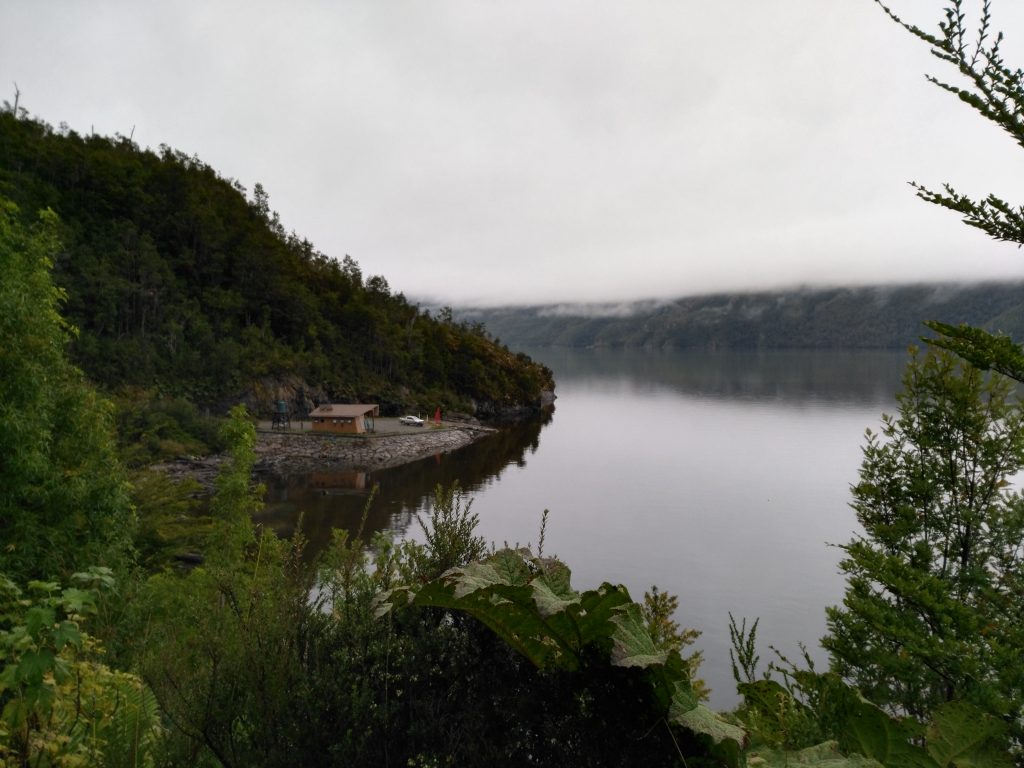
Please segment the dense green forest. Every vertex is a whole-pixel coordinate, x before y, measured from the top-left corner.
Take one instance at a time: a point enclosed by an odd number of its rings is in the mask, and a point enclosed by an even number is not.
[[[1024,336],[1024,283],[990,283],[965,285],[945,284],[833,288],[693,296],[666,302],[640,302],[603,306],[573,305],[462,309],[456,315],[469,322],[482,323],[492,334],[515,346],[619,347],[724,349],[785,348],[904,348],[928,333],[921,320],[930,319],[954,325],[964,323],[1017,337]]]
[[[41,152],[32,165],[5,167],[0,194],[0,697],[0,768],[287,766],[682,766],[686,768],[1008,768],[1024,765],[1024,499],[1011,485],[1024,469],[1024,411],[1013,382],[1024,382],[1024,350],[1010,339],[967,326],[932,324],[938,340],[908,364],[896,414],[885,418],[880,435],[868,433],[852,506],[862,531],[840,547],[847,582],[843,603],[827,610],[830,670],[817,672],[809,658],[760,660],[756,621],[729,619],[732,668],[742,702],[729,714],[706,707],[693,633],[676,623],[677,599],[653,588],[639,601],[611,582],[577,590],[568,565],[545,553],[545,512],[534,549],[489,546],[477,533],[478,515],[457,485],[437,488],[418,541],[376,536],[369,544],[340,530],[326,553],[305,558],[301,534],[286,541],[254,523],[262,491],[252,483],[256,431],[244,406],[234,406],[216,438],[228,449],[204,523],[189,532],[205,556],[194,568],[177,568],[154,554],[190,490],[140,482],[125,471],[114,439],[115,410],[79,367],[122,355],[103,384],[141,383],[212,402],[253,377],[309,373],[323,352],[287,342],[291,305],[280,296],[261,313],[238,281],[257,281],[226,233],[267,232],[260,267],[305,265],[384,319],[406,306],[414,330],[420,316],[375,277],[363,283],[353,262],[337,266],[313,253],[294,262],[284,256],[303,246],[281,232],[260,191],[252,204],[198,162],[166,152],[162,159],[119,140],[59,136],[37,122],[15,120],[4,127]],[[969,79],[969,92],[939,83],[1024,140],[1024,126],[1004,108],[1009,97],[1024,106],[1024,72],[1007,69],[988,33],[987,4],[980,31],[968,30],[954,0],[936,37],[906,26]],[[228,226],[202,202],[127,216],[138,195],[160,188],[137,184],[135,164],[180,180],[180,195],[219,190],[256,229]],[[924,199],[951,207],[996,237],[1024,244],[1024,217],[994,197],[977,204],[947,189]],[[190,388],[185,352],[165,346],[193,342],[209,355],[230,337],[241,350],[229,384],[215,379],[218,362],[193,361],[202,375]],[[160,415],[204,434],[209,427],[186,400],[170,397],[158,409],[116,413],[122,426]],[[400,371],[371,356],[357,372],[370,385],[392,386]],[[485,334],[442,317],[423,326],[489,343]],[[44,163],[46,146],[84,159],[79,166]],[[95,327],[78,333],[68,319],[91,318],[89,301],[96,301]],[[303,321],[337,306],[311,298]],[[91,277],[104,290],[73,295]],[[160,239],[161,226],[196,237]],[[89,189],[123,192],[120,204]],[[87,196],[77,209],[62,199]],[[160,247],[185,249],[172,258]]]
[[[127,138],[84,135],[7,111],[0,114],[0,195],[18,204],[24,222],[33,222],[38,211],[51,208],[61,219],[58,236],[63,247],[55,260],[54,280],[66,293],[65,316],[78,330],[70,351],[89,378],[110,390],[129,386],[151,388],[221,410],[242,398],[259,409],[280,396],[302,411],[316,400],[379,402],[385,413],[416,406],[429,411],[438,405],[475,412],[483,417],[509,415],[534,408],[553,383],[548,370],[492,341],[479,325],[454,323],[445,311],[432,316],[391,290],[384,276],[364,276],[354,259],[332,259],[295,234],[286,232],[260,184],[248,199],[241,184],[224,178],[198,158],[163,146],[156,152],[141,149]]]
[[[206,516],[190,527],[181,512],[190,489],[142,482],[124,471],[115,449],[113,409],[65,354],[75,331],[61,315],[65,295],[51,280],[62,225],[51,210],[27,226],[13,202],[0,206],[0,406],[6,427],[0,437],[0,766],[492,766],[499,765],[748,767],[802,765],[836,768],[995,768],[1022,763],[1020,586],[1024,499],[1005,490],[1007,479],[1024,468],[1024,421],[1007,384],[943,353],[910,364],[898,419],[887,421],[886,444],[868,440],[855,507],[867,534],[843,546],[849,581],[844,605],[829,612],[833,670],[823,673],[782,658],[760,665],[753,626],[732,622],[734,674],[743,703],[732,713],[716,713],[704,705],[699,653],[686,653],[696,634],[676,623],[677,599],[654,588],[637,601],[619,584],[575,589],[568,565],[545,554],[545,517],[541,518],[536,550],[489,547],[476,532],[478,517],[457,487],[437,488],[430,513],[421,520],[423,543],[378,535],[369,543],[339,531],[326,553],[307,559],[301,534],[286,541],[254,523],[262,492],[252,482],[256,433],[244,407],[234,407],[218,438],[230,449]],[[196,568],[177,568],[161,551],[180,527],[205,556]]]

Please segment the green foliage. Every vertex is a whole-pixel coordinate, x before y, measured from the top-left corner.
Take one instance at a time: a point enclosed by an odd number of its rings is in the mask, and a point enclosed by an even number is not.
[[[262,508],[263,488],[253,488],[251,478],[256,456],[255,451],[256,433],[244,406],[238,405],[231,409],[228,419],[222,427],[221,438],[230,448],[229,459],[222,467],[215,481],[216,491],[210,506],[215,523],[214,539],[211,547],[210,558],[216,564],[231,567],[243,559],[246,547],[253,544],[254,534],[252,516]]]
[[[683,649],[692,645],[700,635],[699,631],[689,628],[682,628],[674,619],[679,607],[679,601],[677,596],[659,590],[656,586],[652,586],[651,591],[645,593],[641,611],[645,627],[656,647],[660,650],[677,652],[681,654]],[[710,693],[704,682],[696,675],[703,660],[703,652],[695,651],[682,659],[688,668],[690,681],[695,692],[701,700],[706,700]]]
[[[305,626],[318,619],[306,603],[314,583],[301,561],[301,550],[286,546],[267,532],[252,542],[257,553],[231,567],[223,565],[196,568],[185,578],[168,573],[150,578],[142,598],[147,631],[138,653],[140,670],[173,725],[172,752],[182,761],[211,755],[224,766],[288,764],[268,759],[286,752],[291,740],[286,729],[305,713],[292,707],[312,708],[316,704],[300,695],[307,688],[301,672],[301,639]]]
[[[0,765],[65,766],[153,766],[164,735],[153,695],[136,676],[111,669],[102,662],[103,652],[97,640],[82,630],[85,621],[96,614],[100,591],[112,588],[114,581],[110,569],[94,568],[71,576],[76,586],[62,587],[56,582],[30,581],[26,592],[0,573]]]
[[[888,481],[896,493],[877,493],[869,477],[862,500],[872,526],[867,531],[869,541],[848,545],[851,578],[846,600],[847,612],[833,611],[833,654],[842,667],[858,657],[854,645],[860,639],[871,640],[854,666],[865,664],[853,674],[864,684],[915,715],[939,709],[937,703],[962,697],[1005,719],[1019,764],[1024,736],[1024,690],[1020,661],[1024,653],[1024,637],[1018,627],[1022,616],[1021,545],[1024,535],[1020,499],[1003,493],[1001,487],[1020,466],[1020,405],[1008,409],[1004,402],[1006,387],[994,394],[975,385],[971,396],[984,395],[988,403],[957,403],[957,394],[972,386],[947,387],[953,429],[941,434],[918,403],[902,403],[905,409],[920,408],[923,430],[912,424],[887,425],[897,436],[908,430],[913,453],[947,455],[949,472],[936,465],[917,473],[904,459],[866,449],[865,470],[874,459],[933,488],[950,513],[936,515],[933,503],[896,475]],[[1002,129],[1024,148],[1024,130],[1019,118],[1024,99],[1024,78],[1020,69],[1006,66],[1001,55],[1002,32],[992,37],[990,2],[984,0],[976,25],[968,23],[962,0],[948,2],[937,34],[901,20],[890,8],[878,2],[891,18],[930,47],[931,54],[957,70],[962,86],[929,77],[930,81],[955,96]],[[1024,355],[1012,339],[965,325],[930,323],[930,327],[941,335],[934,345],[957,354],[981,370],[991,370],[1024,381]],[[920,198],[959,213],[964,222],[1001,241],[1024,244],[1024,211],[993,195],[976,201],[946,184],[940,192],[914,183]],[[921,519],[948,528],[939,535],[907,522],[910,515],[892,507],[890,523],[869,512],[872,505],[884,510],[887,495],[919,509]],[[914,550],[893,548],[891,537],[905,527]],[[935,564],[935,543],[950,544],[940,570]],[[892,678],[915,670],[921,675],[892,685]],[[937,441],[938,451],[929,443],[914,445],[916,437]],[[903,607],[903,618],[892,613],[892,605]],[[935,733],[927,732],[928,745],[936,743]],[[959,427],[962,416],[967,416],[967,429]],[[871,581],[881,582],[872,595]],[[1005,456],[991,455],[1002,446]],[[984,412],[994,400],[998,407]],[[926,393],[923,406],[932,406]]]
[[[1005,724],[970,704],[956,702],[940,705],[931,721],[923,725],[911,719],[894,717],[868,701],[833,673],[819,674],[809,667],[801,669],[781,658],[782,665],[772,664],[763,679],[738,686],[745,700],[736,713],[751,735],[752,746],[747,755],[747,766],[787,763],[814,765],[878,765],[896,768],[1007,767],[1013,764],[1006,750]],[[773,672],[782,672],[783,683],[770,678]]]
[[[303,713],[291,712],[296,698],[305,688],[301,672],[303,628],[320,618],[308,598],[314,587],[313,571],[302,562],[301,539],[287,546],[268,531],[256,532],[249,516],[259,507],[260,490],[252,487],[250,478],[254,456],[254,430],[242,407],[235,407],[224,427],[224,440],[233,447],[231,459],[222,467],[212,508],[215,520],[205,564],[183,577],[168,572],[149,579],[138,606],[146,635],[137,651],[142,672],[174,727],[170,752],[182,761],[211,755],[224,766],[275,764],[267,757],[287,754],[290,743],[285,728]]]
[[[376,618],[383,597],[401,584],[424,583],[440,562],[454,562],[473,573],[488,565],[470,561],[481,549],[468,505],[455,488],[439,491],[426,528],[441,550],[407,541],[396,543],[379,534],[369,548],[341,533],[320,563],[306,563],[266,533],[260,534],[238,516],[226,514],[243,546],[229,549],[234,555],[212,557],[185,577],[166,574],[150,579],[141,602],[144,632],[138,661],[171,724],[166,760],[173,763],[237,765],[497,765],[520,764],[611,766],[637,761],[646,765],[676,765],[682,749],[691,765],[737,764],[736,729],[702,707],[684,682],[690,672],[676,650],[659,649],[645,630],[646,619],[620,587],[574,598],[565,567],[547,560],[538,597],[549,619],[567,631],[569,610],[584,637],[597,632],[602,638],[578,646],[574,673],[556,665],[541,670],[469,615],[436,607],[405,605]],[[219,486],[234,501],[217,504],[219,509],[241,509],[256,502],[242,498],[234,479]],[[245,455],[246,426],[236,413],[234,441]],[[683,633],[661,621],[664,644],[673,645]],[[691,721],[689,728],[667,725],[668,720]],[[568,605],[578,598],[587,606],[577,611]],[[659,617],[670,601],[657,599]],[[241,474],[242,463],[224,472]],[[659,677],[652,665],[670,669]],[[646,676],[660,682],[656,692]]]
[[[122,390],[116,401],[116,421],[122,459],[128,467],[145,467],[157,462],[187,456],[201,456],[222,451],[226,448],[219,434],[220,420],[200,413],[198,408],[188,400],[178,397],[162,397],[151,391],[129,389]]]
[[[751,768],[787,768],[791,766],[806,766],[816,768],[877,768],[880,764],[876,761],[857,754],[846,756],[841,753],[836,742],[825,742],[797,751],[787,751],[767,749],[761,749],[753,751],[747,755],[747,765]]]
[[[963,79],[963,85],[956,85],[928,75],[929,81],[954,95],[1011,136],[1019,146],[1024,147],[1024,127],[1018,118],[1024,106],[1024,80],[1020,70],[1008,67],[1003,60],[1001,49],[1003,33],[997,33],[992,37],[990,1],[984,0],[980,17],[975,28],[967,21],[962,0],[954,0],[946,4],[938,33],[931,33],[901,19],[880,0],[876,0],[889,16],[913,35],[928,45],[932,54],[945,63],[952,65]],[[1012,206],[992,194],[978,202],[958,193],[947,183],[941,193],[915,184],[919,196],[926,201],[960,213],[967,224],[980,229],[996,240],[1018,243],[1024,242],[1024,210]]]
[[[1024,147],[1024,126],[1019,117],[1024,104],[1024,76],[1021,69],[1007,66],[1002,55],[1003,32],[993,33],[990,1],[983,0],[980,13],[975,24],[969,22],[962,0],[947,2],[936,34],[903,20],[880,0],[876,0],[888,16],[929,47],[931,53],[942,62],[953,67],[961,79],[959,85],[928,75],[929,81],[955,96],[1008,134],[1020,147]],[[954,321],[929,323],[930,328],[941,335],[936,345],[952,351],[980,368],[996,370],[1019,381],[1024,380],[1024,359],[1018,346],[1007,336],[991,334],[965,323],[980,324],[977,320],[960,318]],[[982,199],[974,199],[958,192],[948,183],[939,191],[914,183],[918,196],[925,201],[959,213],[966,224],[979,229],[997,241],[1024,244],[1024,208],[1015,206],[992,194]]]
[[[1009,382],[998,375],[988,376],[946,354],[932,353],[909,364],[898,416],[885,418],[881,437],[870,433],[852,505],[865,532],[844,546],[841,567],[848,579],[843,606],[828,609],[829,635],[823,640],[836,672],[853,682],[871,701],[924,722],[946,702],[966,701],[1009,723],[1013,740],[1020,742],[1024,708],[1024,646],[1017,625],[1021,615],[1019,575],[1024,563],[1024,501],[1008,488],[1010,480],[1024,465],[1024,414],[1017,403],[1011,403]]]
[[[1013,760],[1001,748],[1006,727],[1003,723],[971,706],[960,702],[951,702],[942,705],[935,713],[925,732],[928,752],[939,766],[957,765],[962,766],[999,765],[1011,765]]]
[[[789,688],[774,680],[768,678],[738,684],[738,691],[743,697],[743,703],[737,714],[752,735],[755,745],[791,750],[815,744],[830,737],[831,733],[820,721],[820,713],[811,706],[800,701]]]
[[[480,519],[471,510],[472,500],[467,498],[455,482],[447,488],[436,485],[428,521],[418,514],[417,518],[425,539],[425,561],[420,565],[421,577],[426,580],[436,578],[449,569],[480,559],[486,552],[486,541],[474,533]]]
[[[729,631],[731,644],[730,651],[730,660],[733,677],[737,684],[747,683],[751,684],[755,682],[757,676],[756,671],[760,658],[756,651],[756,636],[759,619],[755,619],[749,631],[746,630],[746,618],[743,618],[741,623],[738,627],[731,613],[729,613]]]
[[[44,212],[32,228],[20,224],[17,207],[0,197],[0,339],[0,470],[0,541],[0,568],[18,580],[66,575],[90,562],[124,563],[134,522],[112,438],[109,405],[95,394],[78,369],[68,362],[64,349],[73,332],[59,314],[64,295],[51,281],[50,268],[59,248],[56,236],[58,222],[52,212]]]
[[[952,352],[980,370],[991,370],[1018,381],[1024,381],[1024,351],[1008,336],[1000,334],[993,335],[981,329],[966,325],[954,326],[936,322],[927,322],[927,326],[938,333],[940,337],[929,342],[934,346]]]
[[[228,432],[222,420],[202,415],[193,404],[182,398],[161,397],[150,391],[126,390],[118,397],[116,413],[121,454],[127,465],[134,467],[145,467],[162,460],[220,452],[227,447]],[[135,544],[140,563],[151,573],[171,564],[176,556],[203,551],[214,528],[211,516],[201,513],[201,486],[193,480],[174,481],[160,471],[137,469],[130,476],[130,494],[138,520]]]
[[[172,565],[176,556],[199,552],[206,548],[214,527],[212,518],[200,512],[197,498],[200,494],[200,484],[190,480],[174,481],[160,471],[143,471],[131,474],[131,499],[138,517],[138,524],[134,542],[139,564],[148,572],[155,572]]]
[[[387,615],[394,607],[410,605],[441,607],[467,613],[483,623],[540,669],[593,674],[598,666],[634,669],[650,690],[647,704],[654,723],[660,718],[679,727],[700,745],[698,754],[714,754],[729,764],[745,739],[743,731],[703,707],[691,683],[688,665],[682,660],[677,649],[660,650],[646,628],[640,606],[633,603],[624,587],[607,584],[579,594],[571,588],[568,568],[558,561],[534,558],[527,550],[503,550],[483,560],[447,571],[440,578],[415,588],[398,587],[382,598],[378,615]]]
[[[0,111],[0,190],[29,212],[50,206],[62,216],[65,251],[57,261],[56,280],[67,293],[67,317],[81,329],[73,345],[75,358],[95,381],[112,390],[128,386],[157,390],[212,407],[235,400],[259,381],[297,378],[337,399],[379,402],[388,413],[413,406],[469,409],[475,401],[483,414],[509,407],[532,407],[552,384],[550,371],[494,342],[476,328],[434,319],[391,290],[383,277],[364,279],[357,263],[349,257],[340,262],[316,250],[309,242],[285,231],[261,186],[249,201],[240,185],[220,177],[199,159],[162,146],[159,153],[143,151],[129,141],[54,131],[42,122]],[[146,439],[133,461],[176,451],[193,452],[189,442],[158,434],[167,424],[136,424]]]
[[[738,693],[743,697],[743,703],[735,713],[751,735],[751,740],[756,749],[800,750],[837,738],[840,729],[832,713],[830,690],[838,685],[840,695],[846,696],[850,690],[835,676],[822,676],[815,673],[813,664],[805,648],[801,647],[804,668],[799,667],[773,648],[776,659],[770,662],[763,674],[758,672],[759,657],[756,652],[756,639],[759,620],[755,620],[747,632],[745,618],[738,626],[730,613],[731,662]],[[777,673],[782,682],[773,678]]]

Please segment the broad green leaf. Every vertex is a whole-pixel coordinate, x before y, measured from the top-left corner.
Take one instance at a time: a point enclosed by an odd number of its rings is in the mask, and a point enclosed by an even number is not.
[[[708,739],[708,745],[727,766],[739,764],[739,750],[746,740],[745,731],[700,704],[689,682],[689,671],[677,651],[663,652],[655,644],[643,620],[640,607],[630,599],[627,589],[619,585],[603,584],[597,589],[576,594],[569,584],[569,570],[551,561],[532,560],[522,551],[503,550],[481,562],[453,569],[419,588],[397,588],[381,598],[375,611],[379,617],[398,605],[414,604],[463,611],[481,622],[540,669],[555,667],[572,672],[580,668],[584,649],[596,649],[606,665],[637,669],[649,685],[652,706],[678,725]]]
[[[932,758],[943,768],[954,765],[958,768],[1000,768],[1013,765],[1013,761],[1006,752],[1003,739],[1006,729],[1004,724],[973,706],[963,702],[951,702],[945,704],[936,711],[926,730],[927,749]]]
[[[9,663],[0,670],[0,693],[14,688],[18,685],[17,672],[18,668],[16,663]]]
[[[27,588],[32,592],[53,593],[59,589],[59,585],[55,582],[33,580],[28,582]]]
[[[54,677],[54,679],[59,685],[71,678],[71,668],[66,662],[66,661],[59,657],[55,657],[52,670]]]
[[[76,572],[70,577],[74,580],[87,584],[94,584],[109,589],[113,589],[116,584],[112,569],[105,566],[91,566],[84,572]]]
[[[748,768],[787,768],[787,766],[800,766],[806,768],[881,768],[881,764],[877,761],[859,754],[845,756],[839,751],[837,742],[830,741],[798,751],[768,750],[759,750],[748,752],[746,756]]]
[[[4,596],[8,599],[17,599],[22,593],[20,587],[5,574],[0,574],[0,596]]]
[[[548,616],[566,609],[570,606],[579,603],[580,595],[570,586],[570,569],[557,561],[551,561],[543,562],[541,573],[531,582],[534,587],[534,598],[541,615]]]
[[[610,620],[618,608],[631,602],[628,592],[623,586],[603,583],[598,589],[585,591],[580,595],[579,608],[574,611],[583,643],[592,643],[601,639],[610,638],[615,626]]]
[[[557,595],[564,598],[578,597],[578,593],[571,587],[571,571],[567,565],[553,558],[547,558],[538,561],[541,568],[541,574],[540,579]]]
[[[95,596],[93,592],[70,587],[63,590],[62,595],[63,602],[68,613],[75,613],[80,614],[94,611],[95,607]]]
[[[475,591],[499,584],[505,585],[512,584],[510,580],[504,578],[497,568],[492,563],[471,563],[463,568],[457,568],[447,572],[440,578],[442,582],[452,587],[454,596],[460,598]]]
[[[512,586],[500,583],[491,583],[487,586],[479,586],[489,581],[492,572],[479,568],[459,569],[423,586],[413,599],[416,605],[462,610],[482,622],[540,668],[555,666],[569,670],[577,669],[579,661],[573,633],[555,631],[541,616],[533,599],[533,589],[529,586]],[[467,571],[473,587],[459,580]]]
[[[700,701],[699,697],[688,682],[680,681],[675,681],[672,685],[672,690],[668,700],[668,718],[673,721],[678,721],[679,717],[693,710],[700,705]]]
[[[579,599],[578,595],[574,597],[562,597],[557,594],[542,579],[537,579],[532,583],[534,601],[540,614],[545,617],[564,611],[572,605],[578,604]]]
[[[523,586],[530,582],[532,574],[527,562],[528,551],[504,549],[495,553],[486,561],[495,571],[502,583],[514,586]]]
[[[35,606],[25,612],[24,623],[29,635],[37,642],[39,642],[43,628],[48,628],[52,626],[56,619],[54,608]]]
[[[22,656],[17,666],[16,679],[31,686],[40,686],[45,675],[54,669],[55,659],[53,652],[47,648],[39,651],[30,651]]]
[[[47,684],[41,684],[32,686],[25,691],[25,700],[36,712],[41,711],[49,711],[53,706],[57,698],[57,690],[55,686]]]
[[[667,658],[667,652],[658,650],[645,626],[639,607],[636,603],[630,603],[620,607],[609,619],[615,626],[612,636],[613,643],[611,661],[614,666],[627,667],[646,667],[658,664],[664,664]]]
[[[746,733],[742,727],[728,722],[719,714],[701,704],[681,712],[674,706],[669,710],[669,720],[678,724],[696,733],[708,736],[716,743],[729,739],[740,745],[744,744],[746,740]]]
[[[81,648],[82,637],[81,633],[75,623],[70,621],[62,621],[53,634],[53,643],[56,650],[60,651],[65,645],[70,644],[77,648]]]
[[[847,753],[855,752],[878,761],[889,768],[937,768],[937,763],[922,749],[910,743],[908,730],[880,709],[865,701],[858,701],[848,709],[841,733],[840,748]]]
[[[12,698],[4,707],[1,720],[13,730],[20,729],[24,724],[32,712],[32,706],[23,698]]]
[[[625,588],[606,584],[597,589],[578,595],[568,586],[568,568],[564,573],[549,567],[534,575],[522,551],[502,550],[481,562],[448,571],[440,578],[422,586],[411,600],[416,604],[464,611],[483,623],[540,668],[556,667],[573,671],[579,667],[579,653],[585,646],[606,641],[618,627],[611,620],[618,608],[631,602]],[[400,588],[391,592],[377,607],[376,613],[383,616],[392,605],[399,605],[408,593]],[[623,638],[619,641],[629,647],[628,641]]]

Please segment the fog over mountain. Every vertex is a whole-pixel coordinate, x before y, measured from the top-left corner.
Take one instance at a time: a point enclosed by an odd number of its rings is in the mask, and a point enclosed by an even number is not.
[[[993,192],[1012,202],[1024,199],[1024,152],[955,98],[926,82],[924,73],[955,77],[870,0],[709,3],[587,1],[491,3],[462,0],[327,3],[320,0],[133,3],[9,0],[0,5],[0,97],[57,126],[64,121],[77,133],[122,134],[145,148],[166,144],[199,158],[251,190],[261,181],[283,224],[337,260],[350,253],[369,274],[385,274],[394,289],[442,304],[609,302],[739,290],[777,290],[792,286],[1010,278],[1024,275],[1024,260],[1014,247],[994,243],[917,199],[905,183],[914,179],[935,188],[947,180],[972,197]],[[992,25],[1008,33],[1001,51],[1010,66],[1024,62],[1024,3],[997,2]],[[938,5],[893,0],[894,10],[925,29],[936,30],[942,15]]]
[[[806,288],[788,291],[707,294],[664,301],[606,304],[568,304],[459,309],[454,315],[465,323],[481,323],[490,333],[514,347],[552,346],[740,349],[763,348],[899,348],[918,342],[931,333],[921,323],[929,319],[951,324],[969,323],[1019,338],[1024,336],[1024,282],[953,284],[949,283],[830,288]]]

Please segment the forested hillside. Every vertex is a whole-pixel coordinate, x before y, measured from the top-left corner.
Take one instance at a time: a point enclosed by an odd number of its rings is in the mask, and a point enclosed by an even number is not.
[[[40,121],[6,112],[0,114],[0,196],[18,204],[23,221],[34,221],[39,210],[50,208],[59,215],[62,252],[55,265],[55,282],[67,292],[66,318],[80,330],[72,346],[73,356],[91,378],[107,388],[142,386],[189,397],[199,403],[217,406],[258,390],[267,401],[283,393],[301,407],[314,395],[340,400],[373,400],[388,410],[442,406],[472,409],[485,416],[532,407],[553,384],[548,370],[492,341],[480,326],[460,325],[444,314],[434,318],[391,289],[383,276],[364,277],[354,259],[331,259],[295,233],[287,233],[258,183],[250,199],[240,183],[226,179],[196,157],[162,146],[159,153],[141,149],[126,137],[82,136],[62,125],[59,131]]]
[[[1024,282],[963,285],[945,284],[843,288],[694,296],[663,303],[645,302],[615,306],[544,306],[461,310],[459,317],[484,324],[493,335],[514,346],[711,348],[901,348],[928,334],[921,321],[934,320],[953,325],[965,323],[1018,337],[1024,336]]]

